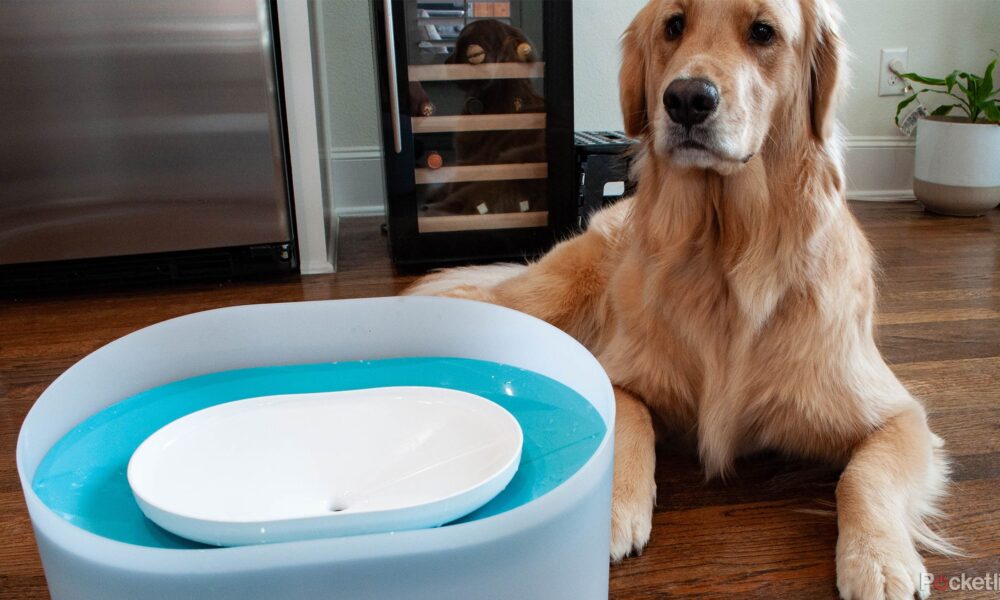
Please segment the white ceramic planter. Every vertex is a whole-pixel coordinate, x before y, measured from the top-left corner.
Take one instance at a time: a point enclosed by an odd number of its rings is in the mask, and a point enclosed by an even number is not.
[[[959,216],[979,216],[1000,204],[1000,126],[986,123],[970,123],[957,118],[931,117],[920,120],[918,125],[915,167],[914,194],[927,210],[941,214]]]

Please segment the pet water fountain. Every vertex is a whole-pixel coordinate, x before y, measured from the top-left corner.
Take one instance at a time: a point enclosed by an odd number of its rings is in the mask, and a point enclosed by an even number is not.
[[[607,598],[614,408],[612,386],[597,361],[575,340],[544,322],[504,308],[463,300],[409,297],[242,306],[197,313],[147,327],[100,348],[67,370],[42,394],[26,418],[18,440],[17,465],[52,597],[56,600],[192,599],[439,598]],[[460,439],[515,439],[517,443],[468,447],[473,454],[489,446],[479,479],[455,483],[443,502],[420,496],[419,485],[353,500],[347,491],[303,485],[304,465],[320,454],[337,468],[369,479],[380,452],[391,456],[393,439],[405,449],[408,424],[417,425],[401,401],[440,402],[442,424],[457,407],[478,406],[484,420],[453,429],[471,434]],[[224,432],[201,433],[145,482],[126,467],[169,433],[178,434],[198,415],[215,415],[232,430],[254,431],[263,444],[239,447],[235,467],[220,467],[244,494],[209,498],[208,489],[227,490],[230,485],[188,477],[185,488],[161,483],[181,481],[198,452],[211,462]],[[308,439],[316,450],[294,456],[266,443],[279,399],[293,410],[325,411],[338,402],[357,412],[387,401],[377,423],[390,423],[382,438],[351,425],[345,412],[315,418]],[[172,523],[142,498],[168,499],[182,520],[201,510],[212,524],[232,520],[207,537]],[[244,513],[250,495],[271,520],[259,523]],[[327,430],[345,446],[327,446]],[[188,537],[179,537],[156,525],[154,521]],[[263,491],[291,490],[285,497]]]

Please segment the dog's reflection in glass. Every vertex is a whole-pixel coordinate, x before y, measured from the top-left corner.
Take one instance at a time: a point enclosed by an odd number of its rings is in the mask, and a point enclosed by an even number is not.
[[[490,214],[547,210],[545,179],[506,180],[499,176],[497,180],[474,182],[453,182],[442,186],[429,195],[423,207],[424,216]],[[545,129],[524,129],[458,132],[454,134],[454,157],[451,166],[515,165],[546,163]],[[537,48],[520,29],[497,20],[487,19],[474,21],[463,28],[446,63],[478,66],[498,63],[523,64],[539,62],[541,58]],[[464,96],[460,115],[464,116],[487,115],[545,114],[545,102],[543,96],[530,78],[490,77],[491,73],[484,67],[484,79],[463,79],[456,82]]]

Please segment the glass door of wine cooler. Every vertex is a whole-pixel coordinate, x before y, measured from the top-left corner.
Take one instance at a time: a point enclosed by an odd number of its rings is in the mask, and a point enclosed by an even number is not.
[[[567,0],[374,0],[376,29],[383,29],[376,45],[382,72],[383,132],[386,160],[389,230],[395,260],[402,264],[437,264],[520,257],[541,252],[572,223],[575,212],[572,105],[571,3]]]

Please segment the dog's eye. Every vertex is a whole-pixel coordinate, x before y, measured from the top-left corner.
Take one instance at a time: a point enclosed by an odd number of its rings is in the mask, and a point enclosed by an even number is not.
[[[675,40],[680,38],[683,33],[685,26],[685,19],[683,15],[675,15],[668,20],[666,24],[666,36],[668,40]]]
[[[773,27],[765,23],[760,22],[756,22],[751,25],[750,32],[750,38],[754,43],[761,44],[769,44],[774,38],[775,32]]]

